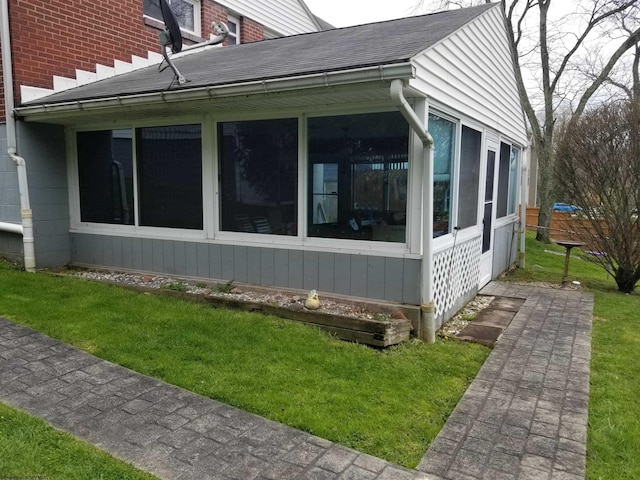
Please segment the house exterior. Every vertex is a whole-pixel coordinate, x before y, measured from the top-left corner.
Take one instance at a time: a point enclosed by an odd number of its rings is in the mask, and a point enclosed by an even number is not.
[[[15,93],[14,103],[19,104],[61,91],[152,65],[158,65],[162,60],[158,35],[164,29],[157,0],[124,0],[100,2],[78,2],[23,0],[1,0],[7,36],[3,51],[10,46],[11,62],[11,86]],[[303,0],[280,0],[273,2],[262,0],[169,0],[180,24],[185,46],[209,39],[211,32],[209,26],[214,21],[226,22],[232,32],[225,44],[247,43],[276,37],[317,31],[331,26],[312,15]],[[24,254],[21,234],[14,225],[21,224],[21,210],[16,165],[6,154],[7,149],[5,144],[0,150],[0,176],[0,198],[0,255],[20,259]],[[68,223],[67,201],[40,197],[36,192],[35,202],[43,201],[48,212],[45,218],[35,209],[38,222],[38,265],[44,267],[58,263],[60,253],[68,251],[68,234],[53,225]],[[4,71],[0,94],[0,122],[5,121],[5,76]],[[31,174],[47,176],[50,172],[44,168]],[[0,123],[0,138],[7,138],[4,126]]]
[[[492,278],[504,271],[517,258],[516,237],[521,164],[527,140],[501,8],[489,4],[448,12],[209,49],[174,57],[174,62],[189,82],[177,85],[170,70],[147,67],[28,100],[16,106],[18,150],[26,162],[32,199],[36,259],[39,267],[69,264],[159,273],[283,288],[304,289],[422,306],[424,321],[417,328],[430,334]],[[15,203],[3,201],[1,222],[18,221]],[[4,168],[5,185],[13,179],[8,159]],[[3,249],[19,253],[19,240]]]

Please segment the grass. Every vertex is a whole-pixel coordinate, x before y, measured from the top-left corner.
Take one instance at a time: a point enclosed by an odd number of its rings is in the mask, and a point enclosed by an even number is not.
[[[640,401],[640,294],[636,292],[630,295],[619,293],[613,279],[599,266],[573,257],[570,262],[569,273],[570,280],[579,280],[587,290],[594,293],[595,300],[593,328],[587,462],[587,477],[591,480],[631,480],[640,478]],[[527,237],[526,256],[527,268],[516,272],[508,278],[520,280],[561,282],[565,257],[549,253],[544,250],[564,252],[562,247],[537,244],[532,235]]]
[[[120,480],[151,480],[157,477],[139,471],[99,450],[49,426],[44,422],[0,403],[0,478],[63,480],[107,479]]]
[[[407,467],[415,468],[489,353],[486,347],[449,340],[440,340],[432,346],[411,342],[382,351],[338,340],[314,328],[275,318],[252,313],[213,309],[207,306],[158,296],[138,294],[116,286],[99,284],[72,278],[19,272],[0,263],[0,314],[100,357],[198,393]]]

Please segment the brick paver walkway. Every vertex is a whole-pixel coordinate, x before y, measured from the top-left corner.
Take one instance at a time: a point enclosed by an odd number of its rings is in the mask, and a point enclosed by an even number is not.
[[[590,294],[501,283],[491,283],[481,293],[526,299],[472,384],[417,468],[433,475],[429,478],[459,480],[474,479],[511,480],[584,480],[585,474],[591,340],[591,324],[593,312],[593,298]]]
[[[584,478],[592,296],[578,293],[492,283],[485,290],[487,294],[519,297],[527,299],[416,471],[409,470],[200,396],[99,359],[32,330],[0,318],[0,400],[47,420],[51,424],[86,440],[140,468],[167,479],[200,479],[277,480],[300,479],[335,480],[486,479],[532,479],[575,480]]]
[[[52,425],[83,439],[136,466],[166,479],[284,480],[292,479],[408,480],[426,478],[425,474],[403,468],[212,400],[142,375],[100,359],[0,317],[0,400],[46,420]]]

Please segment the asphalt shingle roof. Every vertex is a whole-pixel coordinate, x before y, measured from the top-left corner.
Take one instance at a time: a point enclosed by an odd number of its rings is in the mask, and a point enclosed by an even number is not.
[[[289,77],[405,62],[424,50],[436,44],[497,4],[484,4],[480,6],[400,19],[280,38],[253,43],[204,50],[174,59],[176,66],[189,82],[182,86],[175,84],[170,89],[186,89]],[[169,68],[159,73],[156,65],[47,96],[25,104],[31,106],[166,91],[172,83],[173,73]]]

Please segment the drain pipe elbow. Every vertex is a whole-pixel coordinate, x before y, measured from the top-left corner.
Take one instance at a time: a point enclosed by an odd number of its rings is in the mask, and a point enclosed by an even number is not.
[[[21,210],[22,228],[24,255],[24,267],[27,272],[36,272],[35,249],[35,242],[33,230],[33,217],[27,187],[28,183],[27,179],[26,162],[23,157],[17,155],[15,148],[11,147],[8,150],[8,155],[17,165],[18,182],[19,186]]]
[[[419,137],[423,144],[423,147],[427,149],[433,148],[433,139],[431,135],[425,127],[423,123],[411,107],[404,96],[403,90],[404,86],[403,80],[396,79],[391,82],[390,89],[390,96],[395,105],[399,108],[401,113],[413,130]]]

